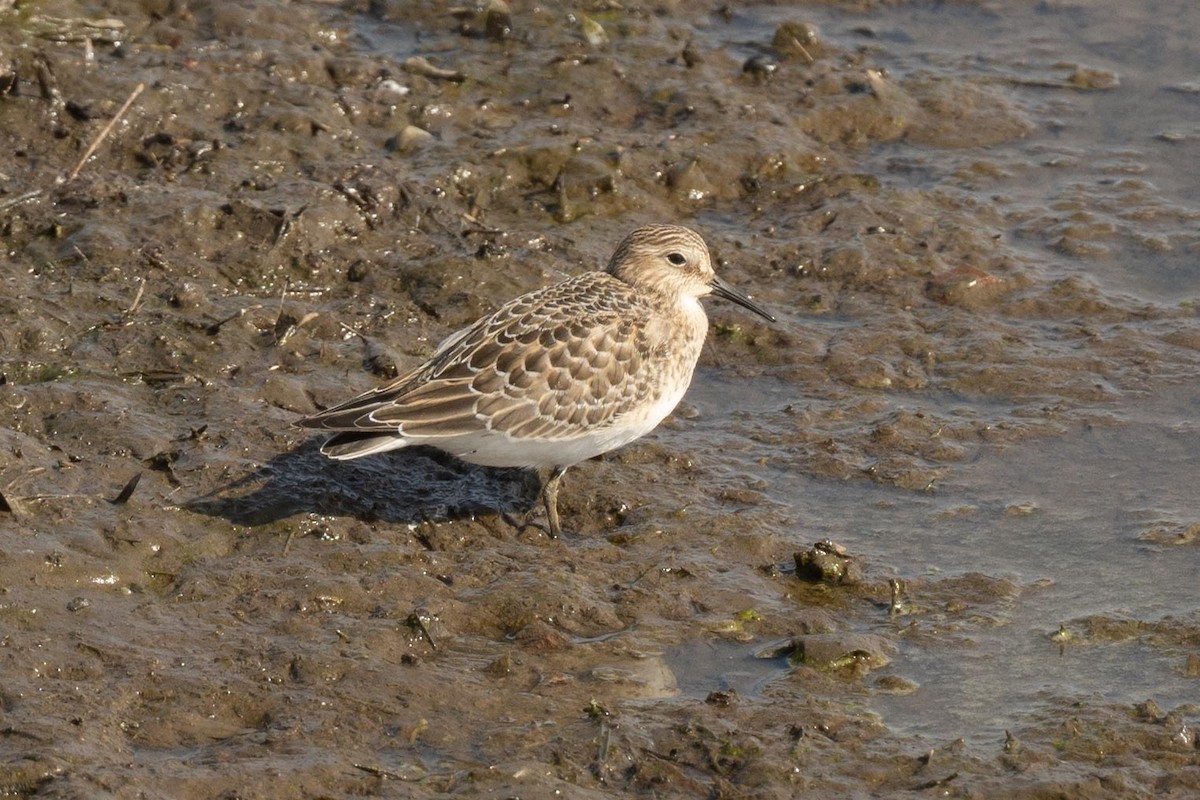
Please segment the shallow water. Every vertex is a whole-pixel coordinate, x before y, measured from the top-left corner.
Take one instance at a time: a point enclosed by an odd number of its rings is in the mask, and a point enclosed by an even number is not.
[[[1017,244],[1052,246],[1039,262],[1050,274],[1079,274],[1096,281],[1108,290],[1167,304],[1196,299],[1200,276],[1197,255],[1200,244],[1200,88],[1193,73],[1200,51],[1195,36],[1200,10],[1187,0],[1163,0],[1142,3],[1012,2],[876,9],[866,15],[829,15],[822,21],[840,34],[865,24],[881,44],[882,63],[902,74],[925,71],[944,76],[970,76],[1012,87],[1022,105],[1030,109],[1037,126],[1028,137],[970,154],[1011,174],[980,194],[995,201],[1011,218],[1036,220],[1010,232]],[[900,142],[876,153],[881,168],[890,157],[922,159],[921,184],[949,182],[962,160],[950,152],[933,156]],[[1054,249],[1058,235],[1072,233],[1066,222],[1092,227],[1097,240],[1077,258]],[[1100,72],[1099,87],[1114,77],[1120,90],[1085,90],[1088,80],[1082,70]],[[768,27],[786,11],[750,17],[751,21]],[[1057,87],[1079,75],[1080,90],[1064,94]]]
[[[1100,418],[1065,425],[1061,434],[999,447],[981,447],[926,496],[858,484],[830,483],[781,469],[767,472],[765,496],[779,505],[797,547],[826,536],[865,556],[876,573],[901,577],[978,573],[1010,579],[1020,588],[997,616],[960,634],[947,649],[912,648],[887,669],[921,685],[914,694],[876,696],[870,703],[891,729],[934,737],[961,735],[973,741],[994,741],[1025,720],[1046,696],[1091,697],[1132,704],[1151,698],[1166,708],[1198,700],[1196,679],[1186,673],[1187,636],[1155,646],[1141,638],[1097,644],[1057,643],[1051,635],[1092,615],[1122,620],[1178,620],[1194,627],[1199,613],[1195,594],[1200,558],[1194,543],[1165,544],[1197,520],[1195,485],[1200,448],[1200,395],[1193,379],[1184,385],[1141,389],[1131,385],[1094,409]],[[1200,7],[1186,1],[1142,4],[1024,4],[878,9],[861,16],[808,10],[825,32],[842,36],[863,25],[886,49],[885,64],[899,73],[982,74],[1015,84],[1060,78],[1078,64],[1119,75],[1122,91],[1083,91],[1048,102],[1037,85],[1015,90],[1035,110],[1053,106],[1053,117],[1034,111],[1039,127],[1027,137],[969,154],[1012,174],[979,193],[999,200],[1009,218],[1075,213],[1105,228],[1102,246],[1081,258],[1063,256],[1051,234],[1012,236],[1046,275],[1078,276],[1137,302],[1195,303],[1200,277],[1200,96],[1190,70],[1200,55],[1191,32],[1200,27]],[[712,650],[701,644],[676,655],[682,686],[708,687],[722,675],[757,694],[787,667],[756,662],[745,649],[723,645],[710,663],[699,654]],[[733,404],[729,385],[697,382],[688,399],[717,419],[736,411],[767,412],[797,401],[790,385],[739,387]],[[882,147],[872,158],[883,172],[893,160],[921,160],[917,187],[953,183],[963,157],[951,151],[942,156],[903,142]],[[760,40],[793,12],[761,8],[739,22],[747,39]],[[934,393],[911,398],[912,407],[964,406],[963,398]],[[1133,178],[1144,202],[1123,205],[1112,186]],[[885,181],[906,183],[895,171]]]
[[[1175,387],[1109,409],[1116,419],[1102,424],[1083,424],[1060,436],[982,450],[927,496],[862,483],[832,483],[782,470],[759,473],[796,548],[827,537],[864,556],[876,577],[936,578],[975,572],[1012,581],[1016,591],[1002,606],[948,634],[942,648],[907,648],[885,672],[917,682],[921,691],[903,696],[880,694],[870,702],[890,729],[929,736],[961,735],[974,742],[993,741],[1023,721],[1045,695],[1091,697],[1130,703],[1151,699],[1167,708],[1196,701],[1196,679],[1184,671],[1197,614],[1194,590],[1198,567],[1195,541],[1181,536],[1195,521],[1194,465],[1200,450],[1200,429],[1193,420],[1200,398],[1194,387]],[[789,669],[785,662],[758,662],[752,655],[760,646],[699,645],[678,652],[672,661],[682,686],[703,694],[725,681],[754,696]],[[1115,620],[1176,621],[1187,626],[1176,636],[1164,635],[1156,645],[1140,635],[1098,644],[1086,640],[1085,620],[1093,616]],[[728,388],[701,382],[689,396],[707,417],[730,413]],[[736,408],[752,411],[774,405],[769,395],[748,403],[743,392]],[[1084,636],[1061,644],[1055,637],[1061,627]],[[905,594],[907,603],[925,605],[920,589]],[[891,624],[881,609],[879,626]],[[742,469],[753,471],[753,458]]]

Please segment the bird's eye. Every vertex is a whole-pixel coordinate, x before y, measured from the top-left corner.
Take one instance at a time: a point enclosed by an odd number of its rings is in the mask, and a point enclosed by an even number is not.
[[[686,264],[687,260],[685,256],[678,252],[672,252],[667,254],[666,258],[673,266],[682,266]]]

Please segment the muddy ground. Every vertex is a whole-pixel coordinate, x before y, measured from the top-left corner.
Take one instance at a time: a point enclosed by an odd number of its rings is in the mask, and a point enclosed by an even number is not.
[[[948,654],[1028,588],[996,574],[889,575],[867,554],[812,547],[820,526],[790,509],[773,475],[927,495],[978,454],[1113,421],[1109,404],[1126,390],[1195,379],[1200,353],[1195,302],[1147,303],[1057,271],[1030,248],[1068,257],[1109,247],[1199,249],[1194,210],[1153,204],[1133,221],[1094,215],[1070,195],[1031,213],[990,189],[1023,168],[985,157],[989,147],[1049,136],[1075,93],[1113,91],[1112,74],[1054,65],[1036,102],[1017,82],[883,71],[890,43],[872,28],[872,4],[845,4],[862,21],[835,38],[812,28],[801,5],[765,29],[746,24],[757,4],[611,3],[448,9],[442,2],[113,2],[23,2],[0,12],[0,493],[0,794],[36,797],[651,797],[946,796],[1066,797],[1193,796],[1200,788],[1194,708],[1048,696],[1034,719],[981,747],[956,728],[921,737],[892,731],[871,708],[872,696],[920,692],[920,682],[885,670],[914,650]],[[556,541],[520,519],[537,494],[532,475],[468,467],[433,453],[397,453],[348,465],[326,462],[294,420],[415,365],[440,339],[503,299],[604,262],[624,232],[647,221],[683,222],[703,232],[728,278],[779,314],[774,326],[718,301],[698,380],[723,401],[685,404],[653,437],[570,471],[559,500],[568,534]],[[678,653],[744,645],[779,675],[758,689],[683,686]],[[1200,658],[1197,620],[1185,615],[1154,633]],[[1147,636],[1101,617],[1076,630],[1098,638]],[[1106,187],[1116,205],[1147,193],[1136,177],[1118,175]],[[908,180],[942,157],[959,159],[952,181]],[[896,142],[924,155],[878,158]]]

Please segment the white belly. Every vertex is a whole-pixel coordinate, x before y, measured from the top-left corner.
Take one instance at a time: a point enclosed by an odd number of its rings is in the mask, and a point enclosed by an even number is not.
[[[644,409],[641,413],[626,415],[617,422],[571,438],[545,439],[514,438],[504,433],[485,431],[453,438],[440,438],[423,441],[417,437],[409,437],[407,441],[412,444],[430,444],[468,462],[485,466],[550,468],[571,466],[624,445],[643,436],[655,428],[678,404],[687,388],[685,384],[681,390]]]

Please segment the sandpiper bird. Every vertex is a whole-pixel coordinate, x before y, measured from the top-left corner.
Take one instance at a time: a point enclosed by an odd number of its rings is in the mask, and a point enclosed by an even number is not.
[[[350,459],[412,445],[430,445],[470,463],[488,466],[535,468],[545,476],[541,492],[552,537],[561,533],[557,496],[561,476],[570,466],[621,446],[650,432],[674,409],[688,388],[709,324],[699,299],[710,294],[730,300],[773,322],[775,317],[715,275],[704,239],[690,229],[670,224],[637,228],[620,243],[604,271],[591,271],[518,297],[472,325],[447,337],[428,361],[394,381],[298,422],[306,427],[335,431],[321,451],[334,459]]]

